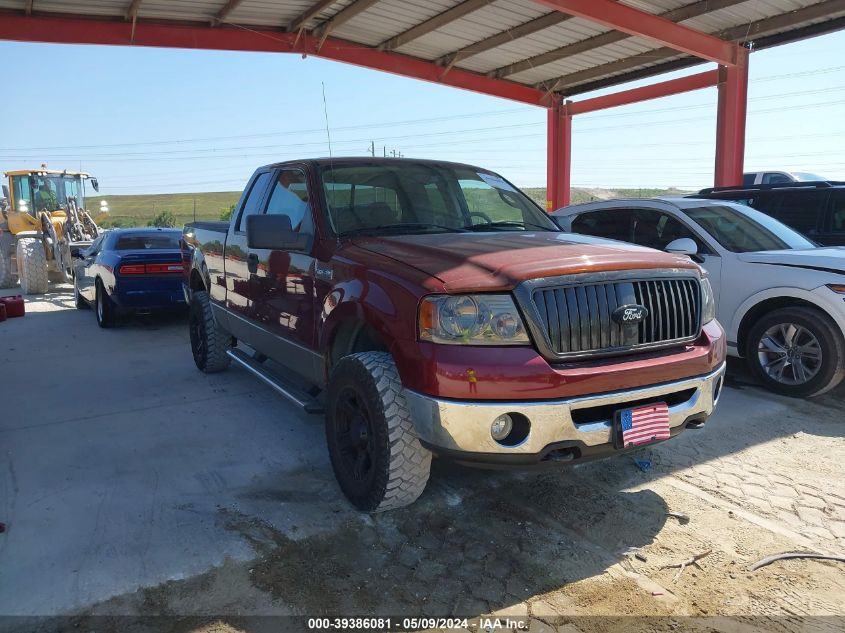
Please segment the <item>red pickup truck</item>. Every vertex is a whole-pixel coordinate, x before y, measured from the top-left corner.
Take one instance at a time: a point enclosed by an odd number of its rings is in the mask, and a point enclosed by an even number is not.
[[[351,503],[366,511],[379,511],[408,505],[422,493],[428,479],[432,454],[478,465],[525,466],[550,463],[571,463],[620,454],[703,425],[717,403],[722,383],[726,346],[723,330],[714,318],[714,298],[700,267],[685,257],[586,236],[563,233],[534,202],[498,174],[469,165],[409,159],[337,158],[279,163],[256,170],[228,222],[194,222],[184,230],[185,295],[190,305],[190,338],[195,363],[202,372],[222,371],[233,360],[310,412],[325,411],[328,450],[337,480]]]

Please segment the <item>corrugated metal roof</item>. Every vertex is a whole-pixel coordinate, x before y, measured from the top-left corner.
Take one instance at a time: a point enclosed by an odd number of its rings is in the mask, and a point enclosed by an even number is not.
[[[696,61],[683,53],[676,53],[651,40],[614,33],[596,23],[551,12],[547,6],[529,0],[395,0],[241,0],[224,15],[223,23],[266,29],[283,29],[300,16],[308,16],[303,26],[306,30],[374,48],[423,24],[413,37],[406,37],[394,48],[399,53],[444,64],[453,61],[456,67],[478,73],[490,73],[521,84],[565,87],[568,94],[648,73],[646,69],[665,70],[668,63],[679,65]],[[845,0],[708,0],[619,0],[634,8],[658,15],[675,10],[675,18],[691,28],[740,42],[747,40],[777,43],[802,37],[810,26],[828,22],[831,29],[845,27]],[[227,4],[226,0],[140,0],[136,19],[140,20],[211,23]],[[33,13],[124,18],[132,0],[33,0]],[[0,0],[0,11],[24,12],[29,4],[26,0]],[[442,14],[470,2],[451,14],[447,20]],[[595,43],[579,43],[606,34]],[[576,51],[558,49],[576,44]]]

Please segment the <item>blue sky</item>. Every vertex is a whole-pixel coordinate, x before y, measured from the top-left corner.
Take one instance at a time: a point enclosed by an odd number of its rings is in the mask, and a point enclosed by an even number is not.
[[[48,164],[52,168],[84,169],[98,176],[104,194],[239,190],[255,166],[286,159],[328,155],[323,104],[324,84],[334,155],[364,155],[374,141],[377,153],[395,150],[406,156],[464,161],[494,169],[521,186],[545,185],[545,111],[508,101],[314,58],[293,55],[35,44],[0,42],[0,59],[6,60],[8,91],[0,103],[0,170]],[[845,181],[845,32],[751,54],[746,169],[788,169],[814,172]],[[573,185],[630,187],[677,186],[691,189],[712,184],[716,90],[709,89],[576,117],[573,136]],[[668,78],[705,70],[703,66],[664,76]]]

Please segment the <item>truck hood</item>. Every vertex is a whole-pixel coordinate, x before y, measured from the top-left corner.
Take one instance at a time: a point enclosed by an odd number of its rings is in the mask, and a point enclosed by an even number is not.
[[[798,250],[782,250],[741,253],[736,256],[744,262],[804,268],[826,271],[843,274],[845,270],[845,247],[822,247]]]
[[[698,266],[687,257],[673,255],[625,243],[569,233],[504,231],[493,233],[457,233],[357,238],[354,245],[412,267],[440,280],[448,291],[507,290],[528,279],[589,272],[616,271],[636,269],[679,268],[698,270]]]

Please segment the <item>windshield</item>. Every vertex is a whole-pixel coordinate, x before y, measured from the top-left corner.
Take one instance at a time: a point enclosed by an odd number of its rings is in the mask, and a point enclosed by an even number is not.
[[[798,181],[825,181],[826,179],[819,175],[807,172],[796,172],[792,175],[794,175]]]
[[[81,179],[77,177],[69,177],[45,175],[31,177],[34,182],[33,191],[35,206],[38,210],[45,209],[49,211],[67,208],[69,200],[74,200],[78,206],[82,206],[82,186]]]
[[[751,252],[773,250],[814,248],[815,244],[797,232],[771,217],[744,205],[735,204],[731,205],[713,205],[681,209],[684,213],[701,226],[722,246],[731,252]]]
[[[322,169],[322,180],[331,226],[338,235],[374,234],[404,234],[428,232],[509,231],[560,231],[538,206],[512,185],[495,174],[466,167],[404,163],[391,165],[376,164],[327,166]]]
[[[139,234],[121,235],[117,241],[115,246],[115,250],[154,250],[179,249],[179,234],[155,234],[151,235]]]

